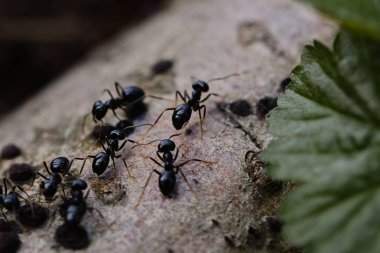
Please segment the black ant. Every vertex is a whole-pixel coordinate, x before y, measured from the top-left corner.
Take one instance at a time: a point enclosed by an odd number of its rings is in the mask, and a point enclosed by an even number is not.
[[[19,209],[21,204],[20,203],[19,197],[22,197],[15,190],[16,186],[12,186],[12,184],[5,178],[3,178],[3,187],[0,186],[0,206],[12,213],[16,213]],[[12,188],[10,192],[8,192],[7,184],[10,185]],[[2,214],[5,219],[7,219],[2,209],[0,209]]]
[[[161,192],[164,196],[169,197],[174,191],[176,180],[176,175],[180,172],[185,181],[188,185],[191,190],[192,188],[188,182],[184,174],[181,170],[181,167],[190,162],[194,161],[208,163],[214,163],[198,159],[191,159],[176,165],[173,164],[177,160],[179,151],[179,147],[178,147],[174,156],[172,152],[176,149],[176,145],[173,140],[169,140],[173,137],[181,134],[175,134],[171,136],[170,135],[169,139],[157,140],[144,144],[138,144],[131,148],[133,148],[142,145],[148,145],[159,140],[158,149],[156,153],[158,158],[165,164],[163,165],[152,157],[148,158],[159,166],[165,169],[162,173],[154,168],[150,173],[147,179],[142,192],[138,200],[137,206],[138,206],[143,196],[145,190],[154,171],[159,175],[158,185]]]
[[[70,174],[69,171],[75,159],[76,160],[84,160],[79,174],[81,174],[84,167],[85,158],[81,158],[77,157],[69,161],[69,159],[65,157],[57,157],[51,161],[50,166],[50,170],[45,161],[43,162],[44,166],[50,177],[47,177],[42,174],[38,172],[36,173],[44,179],[40,184],[40,191],[44,196],[47,201],[53,201],[57,198],[54,198],[59,186],[63,180],[62,177],[67,174]]]
[[[31,228],[35,228],[39,227],[44,224],[47,220],[49,216],[47,209],[34,203],[31,203],[25,198],[15,191],[16,187],[28,196],[28,195],[21,187],[17,186],[13,186],[10,181],[3,177],[3,182],[4,192],[2,187],[0,187],[0,206],[7,210],[11,213],[15,215],[19,223],[23,226]],[[20,198],[24,199],[27,203],[21,206]],[[7,184],[11,186],[11,190],[12,191],[8,192]],[[7,219],[2,209],[1,208],[1,212],[4,218]]]
[[[230,77],[239,75],[238,73],[234,73],[224,77],[211,79],[206,82],[201,80],[197,80],[192,83],[193,92],[190,97],[185,89],[184,94],[176,90],[175,98],[176,104],[178,96],[182,99],[183,103],[175,107],[165,109],[161,113],[148,131],[155,126],[166,110],[167,111],[174,111],[172,117],[172,123],[175,129],[178,130],[182,129],[185,124],[187,124],[191,117],[193,111],[198,111],[199,115],[200,123],[201,133],[203,133],[203,122],[205,118],[206,114],[206,106],[201,104],[212,96],[220,96],[216,93],[212,93],[208,94],[205,98],[201,100],[201,94],[209,91],[209,87],[208,83],[213,81],[222,80],[226,79]]]
[[[103,122],[102,120],[105,116],[108,110],[111,110],[116,118],[120,120],[115,111],[117,108],[122,109],[128,111],[128,114],[136,116],[139,114],[138,112],[142,105],[144,98],[149,97],[162,100],[166,99],[157,96],[151,95],[146,95],[144,91],[140,88],[136,86],[129,86],[124,88],[117,82],[115,82],[115,87],[118,97],[114,97],[108,89],[103,90],[108,93],[111,98],[105,102],[98,100],[93,105],[91,113],[93,117],[93,121],[96,123],[99,121]],[[83,125],[86,118],[89,114],[84,116]]]
[[[64,200],[63,204],[59,207],[59,212],[61,216],[64,220],[64,224],[59,227],[58,228],[55,234],[55,238],[57,242],[61,245],[66,248],[73,249],[81,249],[87,247],[89,244],[89,240],[88,235],[85,229],[80,226],[81,221],[85,213],[86,213],[87,207],[85,200],[88,196],[88,192],[85,197],[82,192],[87,188],[87,184],[84,180],[80,179],[76,179],[71,181],[71,197]]]
[[[130,139],[126,139],[127,137],[125,130],[131,128],[135,128],[147,125],[152,125],[150,124],[140,124],[142,125],[131,126],[127,127],[122,130],[119,129],[113,130],[110,133],[106,138],[107,148],[101,141],[100,143],[104,151],[99,152],[97,155],[88,155],[85,160],[88,158],[93,158],[92,167],[93,172],[99,176],[101,176],[109,166],[110,159],[112,160],[115,171],[115,177],[116,175],[116,168],[114,159],[122,156],[115,153],[119,151],[126,145],[127,142],[136,143],[138,142]],[[131,176],[127,165],[125,160],[122,159],[127,170],[129,175]],[[120,146],[119,141],[124,141]]]

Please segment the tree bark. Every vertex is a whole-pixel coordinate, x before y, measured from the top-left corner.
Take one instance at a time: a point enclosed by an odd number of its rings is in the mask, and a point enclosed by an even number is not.
[[[50,86],[0,122],[0,138],[2,143],[17,143],[24,151],[25,155],[18,159],[38,166],[43,174],[42,161],[50,161],[57,156],[81,157],[101,151],[88,136],[94,124],[91,120],[86,121],[85,132],[80,131],[83,116],[90,111],[95,100],[108,98],[101,90],[108,88],[113,92],[113,83],[118,80],[123,86],[138,85],[148,93],[174,99],[174,91],[191,90],[191,76],[206,80],[238,72],[240,76],[210,83],[210,92],[219,93],[223,97],[212,97],[206,102],[207,114],[204,125],[205,129],[202,140],[199,128],[198,113],[194,112],[185,134],[172,138],[181,149],[179,161],[195,158],[216,162],[212,164],[190,163],[182,168],[188,182],[178,173],[177,193],[174,198],[164,198],[157,187],[157,174],[153,175],[139,206],[135,207],[151,169],[161,169],[146,157],[155,157],[156,143],[131,150],[129,144],[122,152],[136,181],[129,177],[121,160],[116,159],[117,178],[111,180],[113,172],[110,168],[104,178],[96,178],[91,171],[91,162],[87,163],[82,177],[89,182],[91,191],[88,200],[89,205],[102,213],[104,220],[95,212],[89,212],[81,223],[89,233],[92,242],[84,252],[287,252],[293,250],[271,226],[268,217],[275,216],[280,203],[289,188],[286,184],[271,181],[265,174],[262,163],[255,158],[245,163],[244,156],[249,149],[258,152],[267,145],[271,138],[267,131],[266,123],[253,113],[245,117],[238,116],[229,110],[229,103],[242,98],[254,108],[255,103],[264,96],[278,96],[279,82],[286,77],[298,61],[302,47],[313,39],[330,42],[335,28],[311,10],[289,0],[211,0],[207,1],[176,1],[169,9],[134,29],[126,31],[114,40],[96,51]],[[21,235],[22,245],[20,252],[55,252],[54,232],[62,222],[58,213],[47,226],[35,231],[27,231]],[[168,138],[174,132],[169,111],[147,135],[144,128],[139,129],[129,137],[144,143],[154,139]],[[173,102],[155,100],[146,98],[149,109],[148,113],[137,120],[135,124],[153,122],[163,109],[173,106]],[[167,73],[162,75],[151,75],[150,66],[160,59],[174,59],[174,68]],[[26,188],[34,200],[44,203],[37,195],[38,182],[31,189]],[[106,121],[116,123],[110,112]],[[2,161],[3,171],[10,163]],[[50,205],[52,212],[56,209],[57,200],[55,205]],[[68,251],[61,248],[60,252]]]

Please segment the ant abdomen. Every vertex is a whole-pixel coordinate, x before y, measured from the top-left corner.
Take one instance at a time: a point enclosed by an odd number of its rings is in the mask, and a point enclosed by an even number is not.
[[[121,92],[122,97],[123,105],[128,105],[128,104],[138,100],[145,96],[145,92],[140,88],[136,86],[128,86],[130,87],[123,88]]]
[[[97,174],[99,176],[103,174],[107,168],[110,160],[110,158],[108,154],[104,152],[99,152],[95,157],[93,160],[92,166],[93,172]]]
[[[108,110],[108,106],[106,104],[99,100],[97,100],[94,104],[92,110],[92,114],[95,119],[100,121],[106,114]]]
[[[190,120],[192,113],[192,107],[187,104],[180,104],[175,110],[172,116],[172,123],[176,130],[180,130],[183,126],[186,123]]]
[[[161,191],[164,196],[168,196],[172,194],[174,191],[176,180],[176,176],[174,171],[172,170],[165,170],[159,175],[159,179],[158,183],[160,191]]]

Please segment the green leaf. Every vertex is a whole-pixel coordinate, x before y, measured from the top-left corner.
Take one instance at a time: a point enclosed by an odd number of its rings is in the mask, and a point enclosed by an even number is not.
[[[300,0],[311,4],[318,9],[323,12],[339,21],[345,26],[351,29],[355,29],[357,31],[366,33],[380,40],[380,0]]]
[[[343,252],[380,252],[380,205],[380,57],[380,43],[344,32],[335,39],[333,52],[317,41],[311,46],[306,46],[302,55],[301,62],[292,72],[292,82],[285,94],[279,98],[278,107],[271,113],[269,121],[270,131],[277,137],[263,154],[262,158],[270,164],[268,170],[274,178],[303,183],[300,187],[288,196],[282,210],[282,216],[286,222],[285,234],[290,241],[299,246],[304,246],[310,252],[336,253]]]

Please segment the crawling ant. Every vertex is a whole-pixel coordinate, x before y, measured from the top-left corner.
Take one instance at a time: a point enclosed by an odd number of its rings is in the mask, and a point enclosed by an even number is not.
[[[20,198],[27,200],[19,194],[15,191],[16,189],[17,188],[27,195],[28,197],[28,195],[20,186],[16,186],[12,185],[10,181],[8,179],[4,178],[3,179],[3,184],[2,188],[0,185],[0,206],[12,213],[17,213],[20,209],[21,203],[19,198]],[[2,214],[5,219],[7,219],[2,209],[0,209]],[[8,189],[7,184],[12,187],[11,189],[8,193]]]
[[[0,206],[12,213],[16,213],[19,209],[21,204],[20,203],[19,197],[21,197],[15,190],[15,186],[12,187],[12,184],[5,178],[3,178],[3,187],[0,186]],[[12,188],[10,192],[8,192],[7,184],[9,184]],[[7,219],[2,209],[1,208],[1,212],[4,218]]]
[[[59,210],[60,215],[64,220],[64,224],[59,227],[58,228],[55,234],[55,240],[61,245],[66,248],[73,249],[81,249],[86,248],[89,244],[89,240],[87,232],[80,224],[83,217],[87,210],[87,206],[85,200],[88,195],[88,193],[83,197],[83,191],[87,188],[87,184],[84,180],[80,179],[75,180],[71,181],[71,198],[65,199]]]
[[[115,170],[115,177],[116,175],[116,168],[114,159],[122,156],[115,153],[119,151],[126,145],[127,142],[136,143],[138,142],[130,139],[126,139],[127,135],[124,130],[131,128],[135,128],[147,125],[151,126],[151,124],[140,124],[142,125],[131,126],[127,127],[122,130],[119,129],[113,130],[110,133],[106,138],[107,148],[101,141],[100,143],[103,149],[104,150],[95,155],[88,155],[85,159],[89,158],[93,158],[92,167],[93,172],[99,176],[103,174],[108,167],[111,159]],[[124,159],[122,159],[127,170],[130,176],[130,173],[127,165]],[[123,141],[123,143],[119,144],[119,141]]]
[[[44,179],[39,185],[40,191],[44,196],[47,201],[53,201],[57,198],[54,198],[59,186],[62,181],[62,176],[69,174],[69,171],[75,159],[76,160],[84,160],[79,175],[82,171],[85,163],[85,158],[81,158],[77,157],[69,161],[69,159],[65,157],[57,157],[51,161],[50,166],[50,170],[45,161],[43,163],[47,173],[51,176],[47,177],[42,174],[38,172],[36,173]]]
[[[11,213],[16,215],[18,222],[23,226],[31,228],[35,228],[39,227],[45,223],[49,216],[47,209],[43,207],[33,203],[31,203],[25,198],[15,191],[16,187],[23,192],[28,196],[28,195],[22,188],[18,186],[14,186],[5,178],[3,178],[3,187],[0,187],[0,205]],[[24,199],[27,203],[21,206],[20,198]],[[11,186],[11,190],[12,191],[8,192],[7,184]],[[7,219],[2,209],[1,212],[3,216],[7,221]],[[4,186],[4,191],[2,190]]]
[[[96,125],[90,135],[91,139],[99,140],[103,142],[105,141],[107,136],[109,135],[111,131],[116,130],[122,130],[128,135],[133,133],[134,129],[132,128],[126,128],[133,126],[133,122],[127,119],[126,119],[119,121],[115,126],[110,124]]]
[[[197,80],[192,83],[192,87],[193,91],[190,97],[185,89],[184,93],[182,95],[180,91],[176,91],[175,100],[177,102],[178,95],[182,99],[183,103],[175,107],[165,109],[161,113],[148,131],[156,125],[159,120],[166,111],[173,111],[172,119],[172,123],[175,129],[178,130],[182,129],[185,124],[187,124],[191,117],[193,110],[194,112],[198,111],[200,123],[201,133],[203,133],[203,122],[205,118],[206,114],[206,106],[202,104],[204,102],[212,96],[220,96],[215,93],[208,94],[205,98],[201,100],[201,94],[209,91],[209,87],[208,83],[215,81],[222,80],[226,79],[230,77],[239,75],[238,73],[234,73],[224,77],[211,79],[206,82],[201,80]]]
[[[113,96],[110,90],[106,89],[104,91],[108,93],[111,98],[104,102],[97,100],[94,104],[91,112],[94,122],[97,123],[98,121],[103,122],[102,120],[106,115],[108,110],[111,110],[116,118],[120,120],[115,111],[117,108],[122,109],[127,111],[129,115],[137,116],[139,113],[139,109],[143,104],[143,99],[147,97],[163,100],[165,99],[157,96],[151,95],[146,95],[143,89],[136,86],[129,86],[124,88],[117,82],[115,82],[115,89],[118,95],[118,97]],[[84,118],[82,128],[86,117],[91,114],[87,114]]]
[[[147,179],[142,192],[138,200],[137,206],[138,206],[143,196],[145,190],[154,171],[159,175],[158,183],[160,191],[164,196],[169,197],[174,191],[176,180],[176,175],[180,172],[185,181],[188,185],[191,190],[192,188],[186,178],[184,174],[181,170],[181,167],[190,162],[194,161],[208,163],[214,163],[198,159],[191,159],[183,162],[177,165],[174,164],[178,157],[179,147],[178,147],[174,156],[172,152],[176,149],[176,143],[170,139],[181,134],[175,134],[166,139],[160,140],[155,140],[151,142],[144,144],[136,144],[133,148],[137,146],[144,145],[148,145],[156,141],[160,141],[158,145],[158,149],[156,153],[157,157],[165,164],[163,165],[155,159],[151,157],[148,158],[159,166],[165,169],[161,172],[155,169],[151,171]]]

